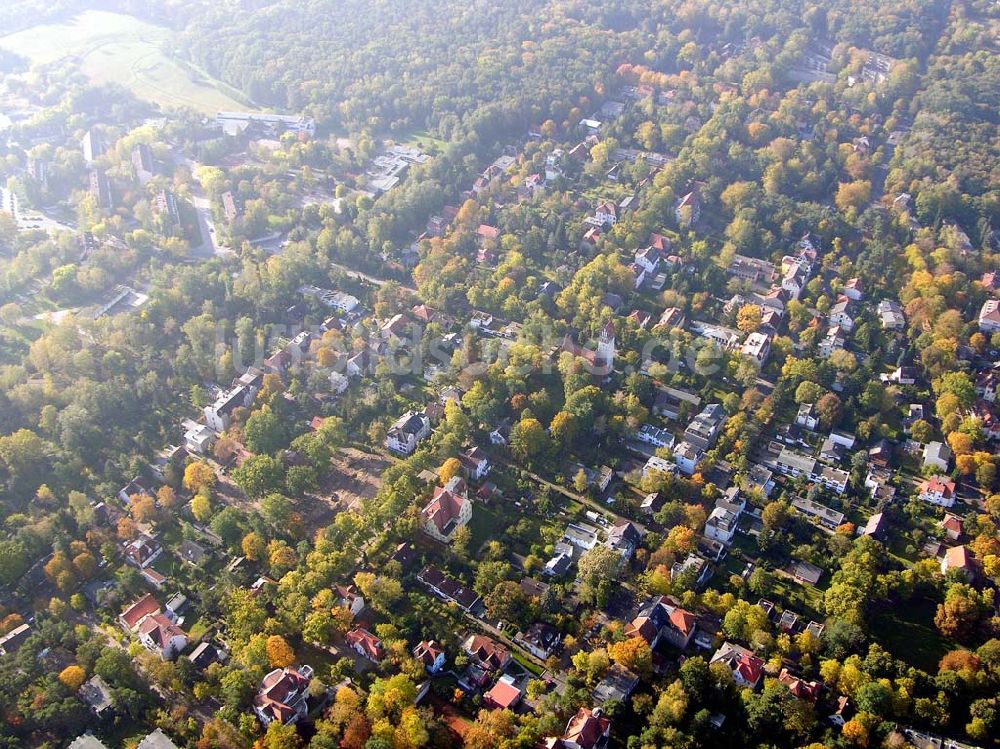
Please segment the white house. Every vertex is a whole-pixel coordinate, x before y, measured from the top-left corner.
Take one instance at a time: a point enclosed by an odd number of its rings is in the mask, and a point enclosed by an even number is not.
[[[424,531],[437,540],[446,543],[451,541],[458,528],[467,525],[472,515],[472,503],[468,497],[466,484],[462,478],[456,476],[451,478],[444,487],[436,487],[432,498],[422,511],[421,515]]]
[[[671,448],[675,441],[674,435],[667,430],[648,424],[643,424],[636,433],[636,438],[641,441],[659,448]]]
[[[764,675],[764,661],[755,655],[750,650],[726,641],[712,656],[710,664],[723,663],[729,668],[737,685],[754,689],[759,685]]]
[[[703,458],[704,454],[697,448],[688,441],[683,441],[675,449],[673,455],[674,461],[680,470],[687,475],[693,475],[697,465]]]
[[[931,441],[925,445],[922,454],[924,467],[934,468],[942,472],[948,472],[952,456],[952,452],[949,446],[939,441]]]
[[[955,483],[943,476],[935,476],[926,480],[920,484],[918,497],[922,500],[938,506],[949,508],[955,505]]]
[[[417,444],[428,436],[431,430],[430,420],[422,413],[408,411],[396,421],[388,431],[385,443],[387,448],[402,455],[410,455],[416,448]]]
[[[704,530],[704,535],[709,538],[720,542],[727,545],[731,543],[736,531],[739,519],[737,515],[721,507],[716,507],[712,512],[708,518]]]
[[[990,299],[983,304],[978,317],[978,324],[981,332],[989,334],[1000,332],[1000,302],[996,299]]]
[[[759,331],[756,331],[749,334],[742,346],[741,351],[744,355],[750,357],[758,366],[762,366],[766,362],[770,349],[771,336]]]

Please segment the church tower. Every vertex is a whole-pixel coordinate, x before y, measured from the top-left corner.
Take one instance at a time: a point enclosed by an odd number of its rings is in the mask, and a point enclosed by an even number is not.
[[[612,321],[609,321],[603,329],[598,340],[595,364],[601,369],[604,374],[609,374],[613,371],[615,354],[615,327]]]

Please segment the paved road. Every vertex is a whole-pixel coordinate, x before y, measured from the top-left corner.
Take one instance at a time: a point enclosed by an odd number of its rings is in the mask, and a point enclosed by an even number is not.
[[[331,263],[332,267],[341,271],[350,277],[358,280],[362,280],[371,283],[380,287],[390,282],[390,280],[378,278],[349,268],[346,266],[336,263]],[[416,289],[400,284],[400,288],[405,291],[416,294]],[[392,281],[396,283],[400,282]]]

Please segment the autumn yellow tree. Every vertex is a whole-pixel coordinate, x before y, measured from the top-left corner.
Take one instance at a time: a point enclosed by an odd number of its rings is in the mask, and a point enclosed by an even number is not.
[[[203,487],[212,488],[215,483],[216,477],[214,472],[208,464],[200,461],[195,461],[187,466],[184,473],[183,484],[185,488],[192,492],[199,492]]]
[[[266,645],[266,650],[268,659],[271,666],[277,668],[284,668],[291,665],[295,659],[294,651],[281,635],[273,635],[267,638]]]
[[[259,561],[264,558],[266,550],[266,544],[263,538],[257,532],[252,532],[245,535],[242,540],[242,550],[245,557],[252,561]]]
[[[738,329],[745,333],[755,332],[760,326],[762,322],[762,312],[760,306],[755,304],[746,304],[741,307],[737,313],[736,322]]]
[[[640,675],[648,675],[652,670],[652,652],[647,642],[641,637],[632,637],[613,644],[609,647],[609,654],[614,662]]]
[[[74,664],[66,667],[60,673],[58,677],[60,682],[74,692],[80,688],[86,679],[86,673],[82,667]]]
[[[447,459],[440,467],[438,470],[438,475],[442,484],[446,484],[453,477],[459,474],[461,470],[461,461],[457,458],[453,457]]]

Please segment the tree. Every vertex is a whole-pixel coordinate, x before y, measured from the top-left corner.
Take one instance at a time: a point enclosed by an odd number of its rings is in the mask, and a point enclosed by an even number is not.
[[[764,507],[761,514],[762,521],[765,527],[770,530],[778,529],[784,527],[790,518],[790,509],[788,503],[780,500],[771,502]]]
[[[548,435],[540,422],[534,418],[527,418],[522,420],[512,429],[510,446],[514,455],[528,463],[534,465],[545,458],[550,444]]]
[[[232,474],[233,479],[244,493],[253,498],[257,498],[281,488],[284,481],[284,467],[281,461],[269,455],[256,455],[248,457]]]
[[[175,491],[170,485],[163,485],[157,490],[156,497],[157,503],[165,510],[172,510],[177,505],[177,496]]]
[[[445,461],[438,470],[439,479],[442,484],[446,484],[453,477],[459,474],[462,468],[461,462],[458,458],[452,457]]]
[[[250,450],[255,453],[273,453],[284,446],[288,440],[282,422],[269,406],[264,405],[247,419],[243,431],[245,443]]]
[[[502,582],[507,579],[511,572],[511,566],[508,562],[502,561],[488,561],[480,563],[477,569],[473,588],[479,595],[483,596],[492,591]]]
[[[755,304],[746,304],[741,307],[737,313],[736,320],[737,328],[744,333],[750,333],[758,330],[762,322],[762,312],[760,306]]]
[[[823,427],[829,429],[836,425],[840,418],[842,411],[842,405],[838,396],[833,393],[825,393],[816,403],[816,410]]]
[[[838,209],[845,213],[852,209],[859,212],[868,204],[871,198],[872,184],[866,180],[858,180],[850,183],[840,183],[834,201]]]
[[[185,468],[183,483],[184,487],[190,491],[195,493],[199,492],[204,488],[211,489],[215,486],[216,477],[214,472],[208,464],[201,461],[194,461]]]
[[[938,605],[934,620],[937,627],[944,636],[962,642],[972,638],[992,608],[993,602],[993,590],[985,590],[980,593],[965,583],[957,583],[949,587],[943,603]]]
[[[284,638],[278,635],[273,635],[267,638],[266,645],[266,649],[268,660],[271,666],[278,668],[284,668],[291,665],[295,660],[295,654]]]
[[[925,444],[929,442],[933,439],[934,430],[930,423],[923,419],[919,419],[910,424],[910,433],[912,438],[916,441]]]
[[[483,599],[489,618],[493,621],[504,621],[524,625],[531,614],[531,603],[519,584],[506,580],[497,584]]]
[[[130,513],[137,523],[151,523],[156,519],[157,513],[157,509],[154,498],[147,495],[134,495],[131,499],[129,509]]]
[[[80,688],[86,679],[86,673],[82,667],[74,664],[66,667],[61,671],[58,677],[63,684],[72,691],[75,692]]]
[[[609,600],[613,583],[617,577],[622,559],[618,552],[611,548],[604,545],[599,545],[584,553],[578,564],[578,578],[581,584],[580,588],[581,598],[599,607],[605,606]]]
[[[294,723],[284,724],[276,720],[270,723],[265,734],[260,742],[262,749],[299,749],[302,745],[302,740],[299,735],[296,727]]]
[[[564,411],[560,411],[553,418],[550,424],[550,431],[551,437],[555,444],[564,449],[571,447],[579,431],[579,427],[577,419],[574,414]]]
[[[642,676],[648,676],[652,671],[652,652],[646,640],[641,637],[635,636],[612,644],[609,648],[609,654],[614,662]]]
[[[199,493],[192,499],[191,506],[191,511],[196,520],[203,523],[208,521],[212,515],[212,507],[210,499],[207,495]]]
[[[252,532],[247,534],[243,537],[241,545],[244,556],[251,561],[261,561],[264,557],[266,546],[265,540],[256,532]]]
[[[12,434],[0,437],[0,459],[6,466],[10,474],[16,478],[25,478],[36,471],[47,458],[47,444],[35,433],[27,429],[20,429]]]

